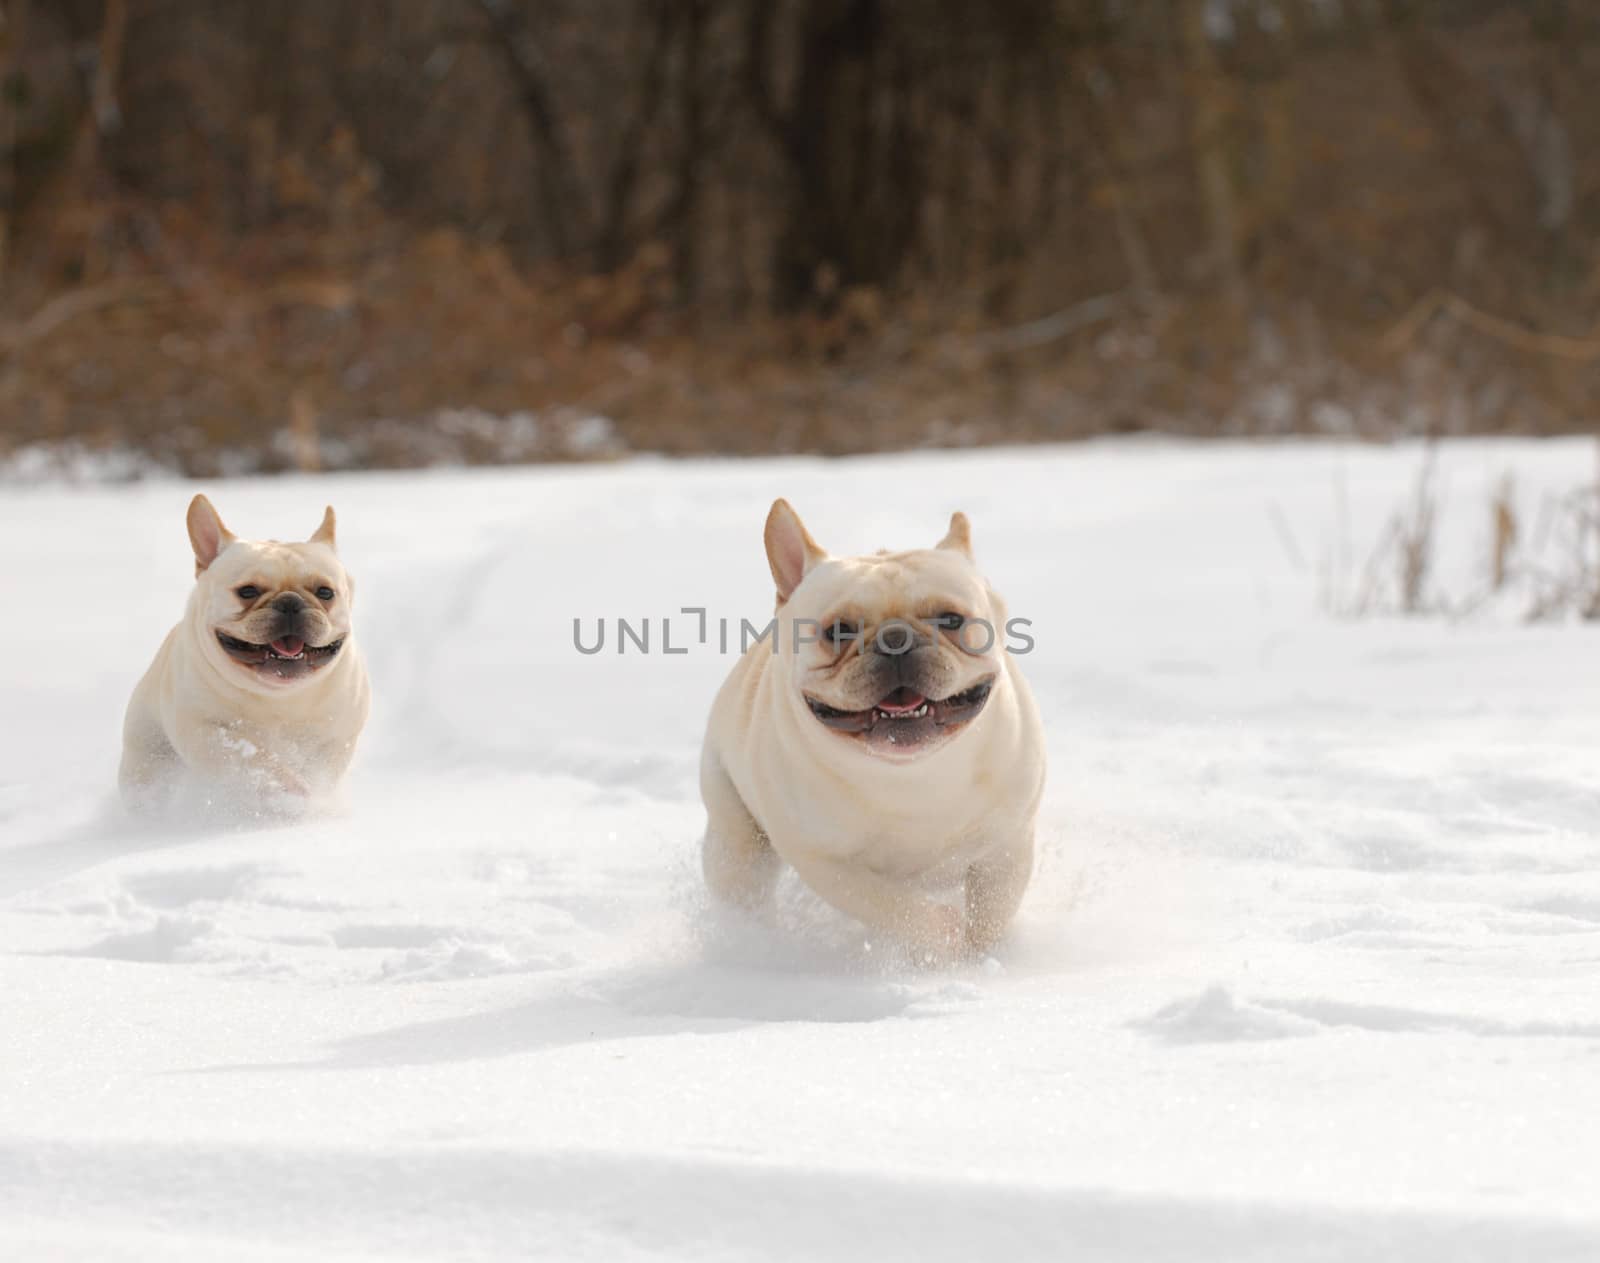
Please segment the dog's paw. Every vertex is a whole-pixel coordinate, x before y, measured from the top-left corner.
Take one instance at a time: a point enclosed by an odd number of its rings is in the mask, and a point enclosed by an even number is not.
[[[962,910],[957,907],[940,904],[930,904],[922,913],[910,943],[912,957],[916,963],[926,968],[947,968],[967,958],[971,953]]]
[[[273,768],[266,774],[263,788],[269,793],[282,795],[292,799],[308,799],[312,792],[310,785],[303,777],[288,768],[279,766]]]

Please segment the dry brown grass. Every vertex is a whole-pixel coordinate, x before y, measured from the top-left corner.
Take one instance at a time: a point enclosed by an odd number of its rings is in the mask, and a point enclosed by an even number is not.
[[[1389,519],[1352,590],[1344,581],[1343,558],[1348,556],[1349,524],[1340,492],[1337,522],[1339,545],[1324,572],[1323,607],[1336,616],[1426,615],[1465,619],[1492,607],[1519,610],[1528,621],[1553,621],[1570,617],[1600,621],[1600,446],[1597,442],[1595,480],[1544,501],[1531,531],[1525,527],[1512,475],[1503,475],[1487,502],[1488,547],[1480,576],[1453,592],[1433,582],[1440,545],[1435,449],[1430,447],[1418,469],[1409,501]]]
[[[1351,554],[1349,514],[1343,482],[1336,485],[1335,544],[1324,568],[1323,603],[1326,612],[1345,619],[1390,614],[1417,616],[1440,612],[1445,606],[1444,598],[1431,587],[1437,541],[1438,505],[1436,486],[1436,449],[1430,444],[1419,467],[1409,501],[1389,518],[1365,561],[1352,589],[1348,581]]]
[[[1527,564],[1527,576],[1532,595],[1527,617],[1532,621],[1547,621],[1573,616],[1590,621],[1600,620],[1600,460],[1594,484],[1574,489],[1546,507],[1540,527],[1541,554],[1550,553],[1551,561]]]

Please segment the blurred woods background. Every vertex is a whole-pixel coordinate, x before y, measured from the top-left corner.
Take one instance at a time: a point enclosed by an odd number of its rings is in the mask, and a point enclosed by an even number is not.
[[[1584,0],[97,0],[0,0],[0,453],[82,446],[193,473],[601,456],[620,451],[823,452],[1044,439],[1149,429],[1205,434],[1554,432],[1593,427],[1600,376],[1600,6]]]

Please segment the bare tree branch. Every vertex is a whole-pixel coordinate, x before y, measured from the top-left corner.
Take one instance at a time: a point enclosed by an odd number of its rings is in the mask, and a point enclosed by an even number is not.
[[[574,162],[543,70],[528,45],[528,34],[519,10],[506,0],[474,0],[485,19],[490,40],[516,90],[536,151],[536,182],[545,223],[555,254],[567,255],[582,230],[575,234],[568,217],[568,206],[577,207],[582,220],[588,222],[576,184]]]

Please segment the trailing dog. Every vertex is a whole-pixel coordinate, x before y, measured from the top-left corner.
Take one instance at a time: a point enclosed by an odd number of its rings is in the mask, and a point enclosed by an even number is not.
[[[285,806],[334,788],[345,773],[370,709],[367,673],[354,641],[351,619],[353,583],[336,555],[335,513],[329,506],[317,531],[304,543],[238,540],[225,526],[206,496],[197,495],[188,507],[187,522],[197,576],[182,620],[173,628],[133,693],[126,715],[119,782],[124,800],[135,811],[166,806],[187,775],[204,784],[205,792],[256,801],[277,799]]]
[[[1013,917],[1032,874],[1035,817],[1044,781],[1044,742],[1036,708],[1013,657],[998,642],[1007,611],[973,562],[968,520],[959,512],[935,548],[832,559],[815,543],[787,501],[773,504],[765,526],[765,546],[777,593],[777,635],[748,648],[716,697],[702,754],[701,786],[708,817],[703,846],[704,875],[715,894],[747,909],[769,904],[783,863],[831,905],[906,945],[925,963],[946,962],[991,948]]]

